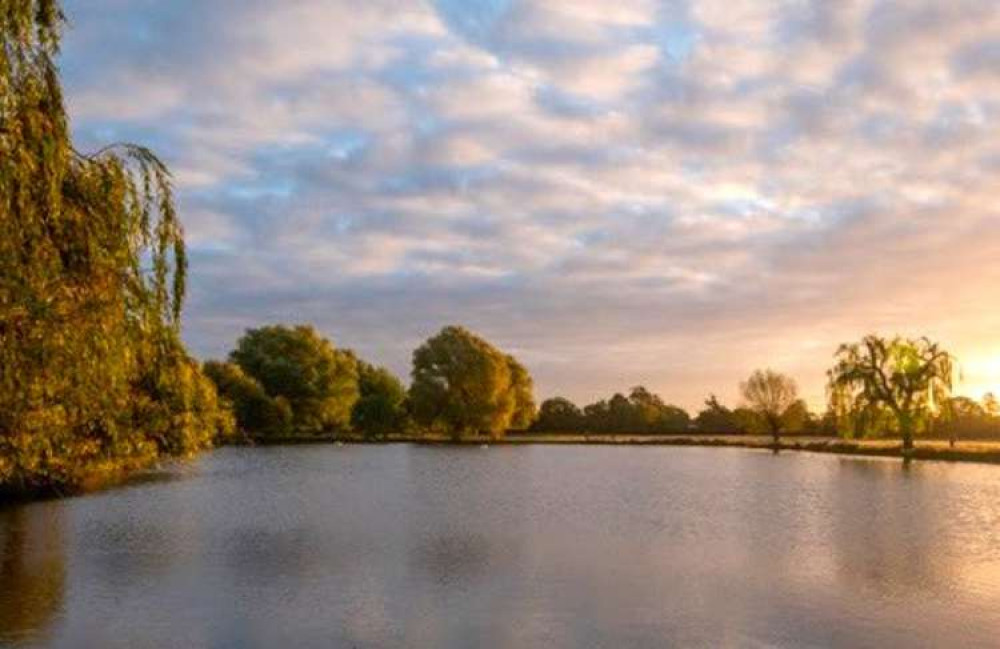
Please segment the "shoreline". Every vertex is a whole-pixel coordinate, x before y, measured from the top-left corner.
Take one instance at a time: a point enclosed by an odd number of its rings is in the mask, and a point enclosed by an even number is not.
[[[800,452],[872,458],[894,458],[906,462],[910,460],[1000,465],[1000,441],[960,441],[952,448],[946,440],[919,440],[910,456],[904,456],[899,440],[845,440],[838,438],[808,437],[785,437],[776,448],[769,437],[733,435],[642,435],[517,433],[501,438],[464,438],[456,440],[445,436],[393,435],[380,439],[367,439],[357,436],[286,437],[266,440],[250,440],[228,445],[236,447],[258,447],[337,444],[352,445],[411,444],[429,446],[505,446],[534,445],[657,446],[725,448],[778,452]],[[79,485],[72,488],[59,489],[51,488],[19,492],[9,489],[0,489],[0,508],[34,502],[79,496],[147,481],[158,473],[164,462],[156,461],[126,470],[100,471],[82,478]]]
[[[737,435],[646,435],[517,433],[496,439],[480,438],[464,438],[456,440],[446,436],[392,435],[382,439],[367,439],[355,436],[294,437],[254,441],[251,446],[272,446],[340,443],[345,444],[397,444],[473,446],[488,445],[508,446],[529,445],[677,446],[739,448],[759,450],[820,453],[866,457],[907,459],[911,460],[1000,464],[1000,441],[980,440],[958,441],[952,448],[946,440],[917,440],[910,455],[904,455],[900,440],[847,440],[831,437],[784,437],[776,448],[770,437]]]

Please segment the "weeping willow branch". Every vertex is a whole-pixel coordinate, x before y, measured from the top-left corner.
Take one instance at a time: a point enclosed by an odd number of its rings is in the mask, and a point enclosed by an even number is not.
[[[64,18],[56,0],[0,0],[0,414],[0,485],[71,485],[83,468],[131,462],[164,452],[183,453],[205,445],[225,422],[216,403],[214,390],[185,351],[178,335],[186,286],[187,258],[169,170],[149,148],[129,143],[114,143],[84,155],[72,145],[55,59]]]

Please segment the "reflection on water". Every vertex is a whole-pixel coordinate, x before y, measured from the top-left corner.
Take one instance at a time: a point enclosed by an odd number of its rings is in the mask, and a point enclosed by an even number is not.
[[[996,646],[1000,623],[1000,468],[852,459],[832,456],[716,449],[586,447],[434,448],[399,446],[351,447],[223,449],[164,479],[83,498],[0,510],[0,646],[41,647],[433,647],[805,646],[882,647]]]
[[[51,627],[63,604],[66,575],[62,515],[60,507],[46,505],[6,510],[0,509],[0,643],[31,643],[43,641],[46,631]]]

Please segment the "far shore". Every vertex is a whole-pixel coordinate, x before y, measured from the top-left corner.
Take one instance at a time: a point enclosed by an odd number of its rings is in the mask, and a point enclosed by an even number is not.
[[[264,446],[277,445],[335,443],[369,444],[407,443],[429,445],[621,445],[718,447],[741,448],[774,451],[794,451],[824,453],[870,457],[884,457],[922,460],[1000,464],[1000,441],[957,441],[953,447],[945,440],[918,440],[909,456],[904,455],[900,441],[889,439],[867,440],[848,440],[832,437],[786,436],[776,447],[770,437],[741,435],[656,435],[549,433],[512,433],[501,438],[471,437],[456,439],[446,436],[391,435],[377,439],[368,439],[354,435],[310,437],[287,437],[257,441],[253,444]]]
[[[341,444],[400,444],[456,446],[573,445],[670,446],[739,448],[775,452],[807,452],[909,460],[1000,464],[1000,441],[980,440],[958,441],[952,448],[947,440],[919,440],[907,458],[903,453],[899,440],[847,440],[831,437],[786,436],[776,448],[768,436],[691,434],[687,435],[623,434],[512,433],[502,438],[468,437],[457,439],[442,435],[397,434],[375,439],[368,439],[358,435],[296,436],[244,441],[235,445],[258,446]],[[163,465],[154,462],[146,466],[134,466],[128,471],[94,471],[83,478],[78,486],[61,490],[50,489],[21,491],[0,490],[0,506],[27,501],[79,495],[159,478]]]

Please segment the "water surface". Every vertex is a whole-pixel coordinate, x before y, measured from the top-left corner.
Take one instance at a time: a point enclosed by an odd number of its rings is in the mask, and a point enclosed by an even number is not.
[[[1000,637],[1000,467],[927,463],[904,468],[898,461],[712,448],[543,446],[434,448],[397,445],[223,449],[133,486],[74,499],[0,509],[0,647],[120,648],[353,647],[995,647]]]

